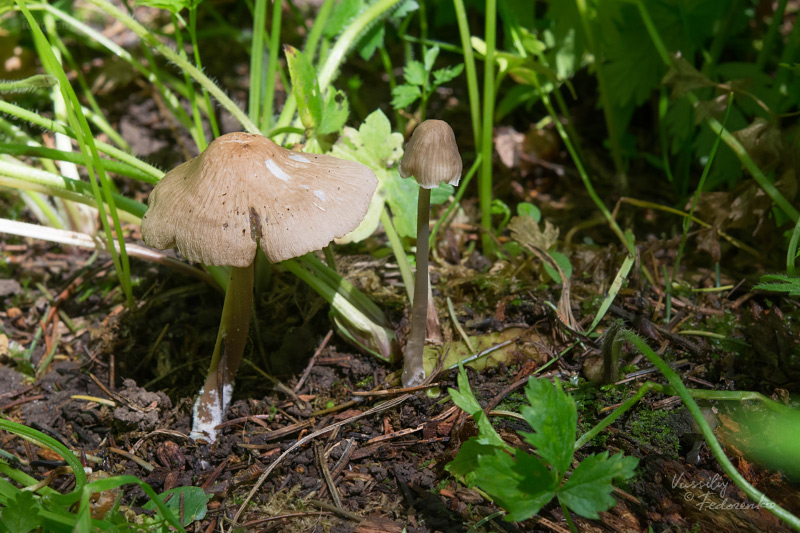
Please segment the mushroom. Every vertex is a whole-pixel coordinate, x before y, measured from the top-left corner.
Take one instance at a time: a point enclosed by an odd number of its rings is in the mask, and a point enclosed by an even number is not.
[[[405,179],[413,175],[420,186],[417,219],[417,234],[416,271],[411,329],[404,359],[402,378],[403,386],[408,387],[419,385],[426,379],[423,358],[427,317],[428,275],[428,252],[430,197],[430,191],[445,182],[457,186],[461,178],[462,162],[452,128],[446,122],[439,120],[426,120],[416,127],[408,144],[399,166],[400,175]]]
[[[142,219],[142,234],[146,244],[161,249],[176,247],[186,259],[208,265],[231,267],[219,330],[207,378],[194,407],[191,438],[212,442],[216,439],[215,427],[220,424],[232,394],[234,377],[242,357],[248,333],[253,290],[254,260],[259,246],[269,260],[275,263],[319,249],[356,228],[365,214],[378,182],[374,173],[364,165],[326,155],[294,152],[279,146],[260,134],[230,133],[216,139],[198,156],[167,173],[151,192],[148,210]]]

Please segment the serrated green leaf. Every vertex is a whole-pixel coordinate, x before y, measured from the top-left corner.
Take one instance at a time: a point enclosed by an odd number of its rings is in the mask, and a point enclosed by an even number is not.
[[[436,59],[438,56],[440,50],[438,46],[434,46],[428,50],[425,54],[424,59],[424,66],[426,71],[428,72],[432,69]]]
[[[633,476],[638,460],[632,457],[623,457],[621,453],[609,457],[608,452],[587,456],[574,471],[568,480],[558,491],[558,499],[576,513],[586,518],[597,519],[599,512],[606,511],[615,504],[615,499],[610,495],[613,489],[612,480],[617,479],[628,479]]]
[[[421,90],[419,86],[415,85],[402,84],[397,86],[391,91],[392,95],[391,105],[395,109],[401,109],[407,107],[421,97]]]
[[[384,46],[385,29],[383,24],[379,24],[371,27],[357,43],[357,48],[361,57],[365,60],[369,60],[377,49]]]
[[[556,470],[561,477],[569,469],[572,460],[577,428],[577,411],[573,398],[564,392],[558,379],[554,384],[546,379],[536,379],[531,376],[525,389],[525,393],[530,405],[522,407],[521,413],[534,431],[530,433],[519,432],[523,439],[536,448],[537,454]]]
[[[340,131],[349,117],[349,104],[345,93],[339,90],[329,88],[326,92],[325,96],[324,109],[321,120],[317,130],[319,134],[324,135]]]
[[[468,486],[473,486],[477,483],[483,485],[481,480],[476,479],[475,473],[479,467],[478,460],[480,456],[488,455],[492,455],[497,448],[496,446],[481,444],[474,436],[462,444],[455,459],[445,466],[446,470],[455,476],[463,476],[465,481]]]
[[[760,283],[753,287],[754,290],[762,290],[785,293],[791,296],[800,296],[800,278],[794,277],[790,277],[784,274],[776,274],[772,275],[763,275],[760,280]]]
[[[425,83],[427,72],[423,63],[412,59],[404,68],[404,77],[407,84],[423,86]]]
[[[506,520],[511,521],[525,520],[535,514],[554,497],[556,485],[552,475],[540,459],[519,449],[515,450],[516,460],[507,453],[496,448],[491,455],[478,455],[478,467],[474,476],[482,490],[491,496],[493,500],[507,511]]]
[[[2,523],[10,533],[25,533],[41,527],[40,508],[39,503],[31,492],[25,491],[18,491],[5,508],[0,513],[0,519],[2,519]]]
[[[463,70],[464,66],[463,64],[456,64],[458,65],[444,67],[433,72],[433,84],[435,87],[446,83],[459,76]]]
[[[465,369],[461,367],[457,378],[458,390],[449,387],[448,392],[456,405],[463,410],[472,416],[478,428],[479,434],[476,438],[476,442],[486,445],[495,446],[504,449],[511,449],[502,439],[491,424],[488,417],[484,412],[471,390]]]
[[[306,129],[318,129],[322,119],[323,102],[316,75],[316,70],[301,51],[290,45],[286,45],[284,50],[291,79],[292,87],[297,103],[300,119]]]
[[[395,167],[402,155],[403,135],[391,131],[391,124],[383,112],[378,109],[366,118],[359,129],[344,127],[341,136],[329,153],[333,156],[348,160],[359,162],[369,167],[374,171],[379,183],[370,205],[367,215],[358,228],[343,238],[347,242],[357,242],[371,235],[378,226],[380,214],[388,195],[387,183],[401,180]]]

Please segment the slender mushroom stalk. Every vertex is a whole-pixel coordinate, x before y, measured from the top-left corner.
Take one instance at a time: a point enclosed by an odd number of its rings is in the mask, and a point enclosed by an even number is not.
[[[214,441],[215,429],[221,422],[232,395],[234,379],[243,355],[248,336],[250,316],[253,296],[254,262],[249,266],[244,268],[231,267],[230,277],[225,296],[220,324],[214,350],[205,383],[201,389],[193,409],[193,427],[190,437],[194,440],[202,439]]]
[[[377,183],[374,173],[364,165],[325,155],[298,153],[282,148],[260,134],[232,133],[216,138],[201,155],[171,170],[152,191],[149,208],[142,221],[142,234],[146,244],[162,249],[176,247],[186,259],[208,265],[231,266],[230,279],[209,372],[195,404],[191,438],[213,442],[232,394],[234,380],[247,340],[252,302],[255,257],[259,247],[271,263],[280,262],[319,249],[356,228],[365,215]]]
[[[462,163],[452,128],[446,122],[438,120],[428,120],[421,123],[414,131],[399,166],[400,175],[405,178],[414,176],[420,186],[417,219],[417,245],[415,286],[410,336],[406,348],[402,377],[403,387],[409,387],[421,384],[426,379],[423,358],[428,308],[428,255],[430,192],[444,182],[457,186],[461,178]]]

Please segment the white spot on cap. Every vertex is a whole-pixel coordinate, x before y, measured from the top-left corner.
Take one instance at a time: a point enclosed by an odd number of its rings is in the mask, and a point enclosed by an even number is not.
[[[290,155],[289,158],[290,159],[297,162],[308,163],[310,163],[310,160],[299,154],[293,153],[295,154]]]
[[[325,200],[326,202],[326,197],[324,191],[320,190],[314,190],[313,193],[318,199],[324,202]]]
[[[266,167],[275,177],[285,182],[290,182],[291,176],[282,169],[271,159],[267,159],[265,162]]]
[[[305,190],[309,190],[310,189],[308,185],[300,185],[301,188]]]
[[[326,210],[322,207],[316,203],[313,203],[314,207],[315,206],[322,211],[325,212]]]

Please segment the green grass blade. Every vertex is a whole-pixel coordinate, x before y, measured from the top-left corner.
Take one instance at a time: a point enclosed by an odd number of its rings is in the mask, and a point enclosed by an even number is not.
[[[112,194],[114,188],[100,162],[99,155],[93,136],[76,95],[67,78],[66,74],[37,22],[26,6],[24,0],[15,0],[29,23],[37,51],[46,70],[58,79],[63,98],[68,104],[68,116],[80,148],[81,152],[91,154],[91,163],[86,166],[110,253],[123,291],[129,305],[133,305],[129,260],[125,250],[123,234]],[[111,217],[113,225],[119,245],[119,254],[113,246],[114,238],[107,216]],[[103,203],[103,196],[108,207],[107,212]]]

